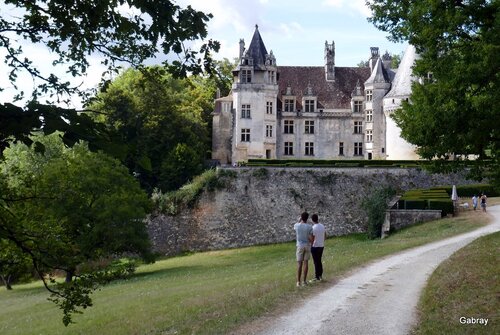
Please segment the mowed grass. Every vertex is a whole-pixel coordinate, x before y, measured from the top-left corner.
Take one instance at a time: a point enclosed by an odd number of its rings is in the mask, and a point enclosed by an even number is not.
[[[499,271],[500,257],[500,232],[480,238],[457,252],[439,266],[430,278],[419,304],[420,323],[413,331],[414,335],[427,334],[482,334],[486,335],[493,334],[500,334],[500,275]],[[488,325],[476,324],[463,324],[459,321],[461,317],[468,318],[488,318]]]
[[[297,301],[331,285],[350,270],[389,254],[475,229],[487,223],[489,215],[479,212],[417,225],[401,231],[383,240],[367,240],[364,233],[327,239],[324,256],[325,282],[310,287],[297,289],[295,285],[295,274],[296,268],[294,243],[290,243],[199,253],[161,260],[154,264],[141,266],[132,278],[111,283],[92,295],[94,306],[74,317],[75,323],[65,328],[61,321],[61,313],[51,302],[47,301],[48,294],[39,283],[14,286],[14,291],[0,290],[0,335],[17,334],[120,334],[220,334],[229,333],[243,324],[276,310],[285,310]]]

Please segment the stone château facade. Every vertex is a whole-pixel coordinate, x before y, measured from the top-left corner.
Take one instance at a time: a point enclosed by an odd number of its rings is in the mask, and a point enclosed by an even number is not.
[[[324,66],[278,66],[272,51],[268,53],[260,34],[257,25],[250,44],[246,51],[244,41],[240,40],[239,64],[233,71],[234,79],[231,92],[228,96],[216,99],[213,117],[213,135],[212,158],[223,164],[232,164],[254,158],[288,159],[418,159],[413,147],[400,138],[398,128],[389,116],[398,108],[403,100],[407,100],[411,91],[411,69],[416,57],[414,49],[410,47],[405,54],[397,71],[390,68],[391,58],[388,53],[380,57],[379,48],[372,48],[368,67],[335,67],[335,44],[325,42]]]

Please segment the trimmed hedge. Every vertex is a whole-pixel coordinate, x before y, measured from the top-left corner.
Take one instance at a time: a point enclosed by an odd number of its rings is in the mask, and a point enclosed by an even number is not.
[[[310,164],[313,166],[319,166],[324,167],[328,166],[333,167],[406,167],[418,167],[428,163],[424,161],[419,161],[403,160],[399,161],[383,160],[328,160],[306,159],[249,159],[246,163],[242,162],[241,165],[246,166],[274,166],[283,164],[286,166],[304,166],[304,164]]]
[[[453,202],[450,200],[446,200],[434,199],[428,201],[428,209],[433,210],[442,210],[442,215],[443,217],[447,215],[448,214],[453,214],[454,212]]]
[[[500,191],[493,186],[489,184],[470,184],[468,185],[459,185],[455,188],[457,188],[457,193],[459,197],[471,197],[474,195],[479,195],[485,193],[489,197],[493,197],[500,196]],[[452,192],[452,186],[443,186],[439,189],[445,189],[450,196]],[[437,187],[430,189],[438,189]]]
[[[454,210],[452,201],[445,187],[438,187],[430,189],[418,189],[406,191],[397,204],[399,209],[400,209],[441,210],[442,216],[453,213]]]

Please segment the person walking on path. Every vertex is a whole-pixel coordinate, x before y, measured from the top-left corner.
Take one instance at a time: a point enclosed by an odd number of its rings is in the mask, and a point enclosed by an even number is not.
[[[307,222],[309,215],[307,212],[303,212],[301,215],[300,221],[294,225],[294,229],[296,233],[296,249],[297,271],[297,287],[307,284],[308,262],[311,256],[311,243],[313,239],[312,234],[312,226],[309,224]]]
[[[474,196],[472,198],[473,209],[476,210],[477,208],[478,202],[478,198],[474,193]]]
[[[313,214],[312,217],[313,225],[312,229],[313,239],[311,250],[311,252],[315,268],[315,277],[312,281],[318,281],[322,280],[323,270],[322,262],[322,258],[324,247],[324,243],[326,236],[325,228],[323,224],[319,223],[318,220],[319,219],[317,214]]]
[[[486,212],[486,204],[487,198],[485,194],[482,194],[481,199],[481,206],[484,212]]]

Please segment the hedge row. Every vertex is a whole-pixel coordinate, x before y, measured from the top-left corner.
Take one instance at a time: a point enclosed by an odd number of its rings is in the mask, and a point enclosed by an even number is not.
[[[402,200],[400,199],[395,207],[398,209],[406,209],[411,210],[409,209],[428,210],[442,210],[442,216],[446,216],[448,214],[453,214],[454,212],[453,202],[449,199],[410,199]]]
[[[472,184],[468,185],[460,185],[456,186],[457,190],[458,197],[471,197],[474,195],[480,195],[484,193],[489,197],[493,197],[500,196],[499,190],[493,186],[489,184]],[[443,186],[441,187],[431,188],[431,190],[440,189],[444,189],[451,197],[452,190],[452,186]]]
[[[360,167],[393,167],[410,168],[432,166],[437,161],[409,160],[375,160],[359,159],[355,160],[335,159],[331,160],[325,159],[249,159],[248,162],[239,162],[239,166],[274,166],[278,165],[291,166],[297,166],[305,164],[312,164],[312,166],[325,167],[349,166]],[[481,161],[440,161],[438,163],[444,166],[463,167],[468,167],[484,163]]]
[[[396,161],[386,160],[328,160],[306,159],[249,159],[248,162],[241,162],[240,165],[245,166],[308,166],[331,167],[418,167],[427,163],[423,161],[403,160]]]
[[[450,196],[445,188],[440,187],[440,188],[410,190],[404,193],[397,205],[400,209],[441,210],[442,217],[453,213],[453,203]]]

